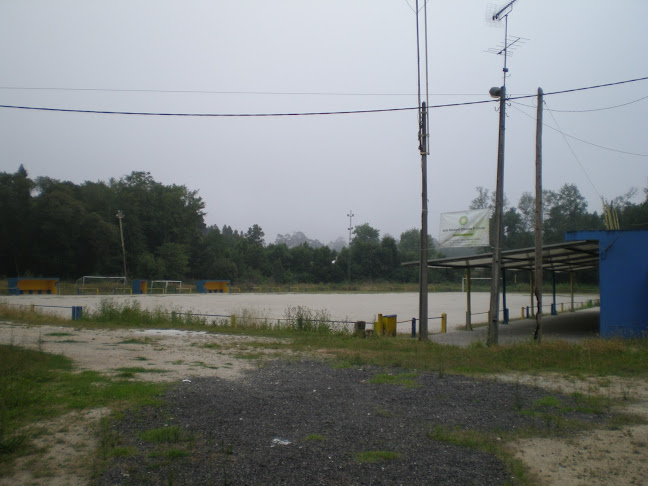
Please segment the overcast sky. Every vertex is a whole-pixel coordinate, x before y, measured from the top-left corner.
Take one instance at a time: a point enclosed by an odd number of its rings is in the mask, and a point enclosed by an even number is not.
[[[416,21],[412,0],[303,0],[1,0],[0,5],[0,105],[110,111],[227,114],[318,112],[413,107],[417,106]],[[148,171],[163,184],[181,184],[198,191],[206,205],[206,224],[228,225],[244,231],[255,223],[262,227],[269,243],[279,234],[300,231],[325,243],[347,234],[349,209],[355,214],[353,225],[365,223],[397,238],[405,230],[420,227],[421,177],[416,111],[299,117],[159,117],[49,112],[0,108],[0,171],[13,172],[23,163],[31,178],[42,176],[79,183],[123,177],[133,171]],[[648,76],[648,3],[644,0],[518,0],[509,17],[509,35],[528,39],[509,60],[508,94],[534,94],[540,86],[546,93],[639,78]],[[546,127],[544,138],[544,188],[557,190],[565,183],[575,183],[589,202],[589,210],[601,211],[600,196],[611,199],[637,187],[639,201],[648,182],[648,98],[648,80],[546,97],[545,123],[572,136],[614,151],[581,142]],[[489,87],[502,85],[503,57],[486,51],[503,43],[505,30],[485,21],[494,4],[483,0],[429,0],[428,8],[429,105],[487,100]],[[475,187],[495,188],[498,116],[495,103],[430,110],[429,202],[431,234],[438,236],[439,213],[464,210],[476,195]],[[534,190],[535,100],[514,101],[507,110],[505,192],[510,203],[516,206],[522,192]],[[583,111],[628,104],[608,110]]]

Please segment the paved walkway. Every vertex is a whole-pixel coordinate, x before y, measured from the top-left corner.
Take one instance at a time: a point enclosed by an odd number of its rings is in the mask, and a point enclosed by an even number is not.
[[[596,307],[575,312],[567,312],[554,316],[543,316],[542,322],[543,332],[542,337],[543,341],[552,340],[562,340],[570,342],[577,342],[584,339],[598,337],[600,308]],[[508,344],[532,341],[536,325],[535,319],[516,320],[507,325],[499,324],[499,344]],[[444,334],[433,334],[430,339],[441,344],[447,344],[465,347],[477,341],[486,342],[488,327],[484,326],[476,328],[472,331],[455,330]]]

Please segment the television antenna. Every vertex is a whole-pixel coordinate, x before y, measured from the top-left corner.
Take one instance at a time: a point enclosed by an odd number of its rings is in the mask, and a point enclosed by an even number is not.
[[[529,39],[521,37],[508,35],[508,17],[513,9],[513,5],[519,0],[513,0],[503,6],[497,7],[490,7],[487,16],[487,22],[501,27],[503,21],[505,32],[503,41],[494,48],[489,48],[486,52],[504,56],[503,79],[503,86],[506,86],[506,79],[508,75],[508,59],[516,49],[522,46]]]

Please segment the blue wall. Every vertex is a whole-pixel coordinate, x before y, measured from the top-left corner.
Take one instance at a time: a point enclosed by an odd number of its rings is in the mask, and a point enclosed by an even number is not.
[[[565,236],[566,241],[599,240],[599,280],[601,301],[600,320],[600,337],[648,337],[648,230],[621,231],[581,231],[567,232]]]

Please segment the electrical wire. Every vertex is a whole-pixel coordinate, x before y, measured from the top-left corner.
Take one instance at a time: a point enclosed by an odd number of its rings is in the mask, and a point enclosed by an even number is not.
[[[648,154],[625,151],[605,146],[588,141],[574,136],[566,133],[562,131],[558,128],[556,128],[545,123],[542,125],[548,128],[561,134],[562,136],[573,139],[586,144],[602,149],[609,151],[623,154],[628,155],[640,157],[648,157]],[[511,106],[519,112],[532,119],[535,120],[535,117],[525,112],[517,107],[513,105]],[[549,111],[555,122],[555,117],[553,117],[553,112],[557,111],[547,108],[545,108]]]
[[[547,108],[547,110],[558,113],[582,113],[602,111],[609,110],[626,106],[636,103],[643,100],[648,99],[648,95],[643,97],[635,100],[620,104],[612,106],[605,107],[592,109],[578,110],[563,110],[551,109]],[[530,108],[537,108],[534,106],[521,103],[515,101],[516,104]]]
[[[104,88],[75,88],[53,87],[30,87],[8,86],[0,86],[0,90],[49,91],[78,92],[104,92],[127,93],[181,94],[207,94],[230,95],[262,95],[285,96],[409,96],[407,97],[416,96],[416,93],[398,93],[354,92],[288,92],[266,91],[227,91],[205,90],[173,90],[151,89],[126,89]],[[431,93],[430,96],[483,96],[483,93]]]
[[[323,112],[265,113],[184,113],[147,112],[69,109],[13,105],[3,105],[0,108],[39,111],[96,114],[146,116],[191,117],[272,117],[305,116],[344,115],[420,110],[420,107],[400,107],[379,109],[335,111]],[[598,85],[545,93],[545,97],[549,96],[607,87],[648,80],[648,76],[634,79]],[[489,99],[469,102],[451,103],[432,105],[427,109],[435,109],[493,103],[498,101]],[[537,95],[522,95],[508,98],[509,101],[530,98]],[[639,155],[630,153],[630,155]]]
[[[551,115],[554,122],[558,128],[559,133],[561,133],[565,142],[569,148],[570,152],[571,152],[573,157],[576,161],[585,175],[587,179],[590,183],[592,187],[597,194],[602,200],[602,196],[594,184],[589,175],[587,171],[586,171],[564,133],[561,129],[553,113],[549,110]],[[547,106],[546,101],[545,102],[545,106]]]
[[[92,114],[147,116],[186,117],[282,117],[305,116],[337,115],[360,114],[417,110],[419,107],[411,107],[342,111],[320,112],[273,113],[181,113],[147,112],[115,111],[71,109],[38,107],[10,105],[0,105],[1,108],[27,110],[57,112]]]

